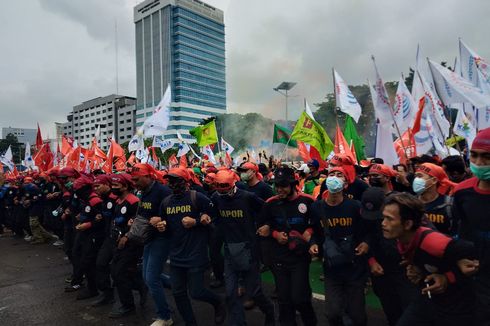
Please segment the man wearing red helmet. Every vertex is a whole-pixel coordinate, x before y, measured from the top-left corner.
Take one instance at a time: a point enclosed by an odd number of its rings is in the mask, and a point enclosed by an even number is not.
[[[237,169],[240,174],[240,178],[243,183],[237,183],[237,186],[245,190],[255,193],[257,196],[265,201],[266,200],[274,195],[272,188],[264,182],[259,177],[259,167],[255,164],[251,162],[245,162]]]
[[[256,223],[257,217],[263,205],[264,201],[251,192],[236,188],[237,175],[229,170],[220,170],[214,178],[216,191],[211,198],[215,207],[217,216],[215,223],[220,232],[224,235],[225,273],[226,294],[230,318],[229,325],[245,325],[245,316],[244,309],[238,296],[239,279],[242,279],[247,295],[253,300],[265,315],[265,325],[275,325],[274,308],[272,302],[263,294],[261,285],[256,240]]]

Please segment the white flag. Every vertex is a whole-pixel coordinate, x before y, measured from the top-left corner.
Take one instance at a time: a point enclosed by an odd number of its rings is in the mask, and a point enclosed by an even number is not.
[[[170,85],[168,85],[164,95],[160,102],[155,109],[153,113],[149,118],[145,120],[142,126],[142,131],[145,137],[155,136],[159,136],[164,134],[167,129],[169,123],[170,117],[171,91]]]
[[[178,150],[177,157],[180,157],[187,154],[188,153],[190,149],[188,144],[184,142],[182,142],[178,144]]]
[[[428,61],[433,75],[437,90],[445,104],[449,105],[453,103],[463,103],[465,102],[470,103],[476,107],[483,107],[490,106],[490,95],[485,93],[479,88],[473,85],[468,81],[459,76],[455,73],[431,60]]]
[[[149,153],[149,152],[147,148],[143,148],[141,149],[137,149],[135,155],[135,157],[141,161],[141,163],[148,163]]]
[[[389,101],[388,95],[382,79],[378,71],[374,56],[372,56],[372,59],[375,70],[376,76],[376,83],[374,87],[375,93],[371,92],[373,104],[374,108],[375,108],[376,116],[381,124],[386,127],[386,126],[390,126],[394,123],[393,118],[393,112],[391,107]]]
[[[394,148],[392,132],[390,127],[378,123],[377,126],[376,142],[375,153],[375,157],[383,158],[385,164],[391,166],[399,163],[399,159]]]
[[[430,111],[442,133],[442,134],[446,139],[449,135],[450,123],[445,117],[444,108],[442,103],[437,95],[431,88],[424,76],[420,71],[416,71],[417,75],[414,75],[414,78],[418,78],[424,90],[425,97],[427,106],[424,110],[428,113]]]
[[[357,100],[353,95],[349,89],[347,85],[337,72],[334,69],[334,79],[336,100],[336,104],[340,109],[343,112],[350,115],[355,121],[357,123],[361,115],[361,108]]]
[[[465,138],[468,144],[471,146],[475,137],[476,137],[476,129],[466,115],[463,110],[459,109],[457,115],[453,130],[455,134]]]
[[[234,151],[234,147],[233,147],[222,138],[221,139],[221,146],[222,150],[223,150],[230,155]]]
[[[313,113],[306,99],[305,100],[305,110],[308,115],[312,120],[316,121],[314,117]]]
[[[158,137],[154,137],[152,147],[159,147],[163,153],[167,150],[171,148],[175,145],[175,143],[172,139],[164,140]]]
[[[35,165],[34,161],[33,160],[33,156],[32,158],[30,144],[27,142],[26,144],[24,160],[24,165],[29,168],[33,168]]]
[[[402,77],[400,78],[395,98],[394,109],[394,116],[401,133],[402,134],[410,127],[412,127],[415,114],[417,106],[410,93]]]
[[[130,152],[142,150],[144,149],[144,140],[142,134],[139,132],[137,132],[131,139],[128,145],[128,151]]]
[[[10,171],[13,171],[14,167],[12,150],[10,144],[8,148],[6,151],[0,158],[0,162],[7,166]]]
[[[428,114],[425,121],[428,133],[430,137],[436,153],[439,157],[444,158],[450,155],[459,155],[458,151],[451,147],[446,146],[444,139],[436,126],[434,126],[430,114]]]
[[[459,45],[460,59],[459,66],[458,70],[460,70],[460,76],[461,76],[476,86],[477,84],[477,66],[475,60],[475,58],[479,57],[475,52],[468,47],[466,45],[460,38],[459,40]]]
[[[208,156],[208,160],[212,162],[213,164],[217,164],[217,162],[215,158],[214,154],[210,146],[211,145],[207,145],[203,147],[202,146],[201,153],[203,154],[207,156]]]

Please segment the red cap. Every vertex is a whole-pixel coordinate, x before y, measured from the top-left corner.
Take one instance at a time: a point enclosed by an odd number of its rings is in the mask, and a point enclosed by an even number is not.
[[[349,165],[353,166],[354,164],[354,162],[351,157],[344,154],[336,154],[330,159],[329,163],[330,163],[337,166],[344,166]]]
[[[80,176],[79,172],[74,169],[75,168],[70,167],[66,167],[62,169],[61,170],[59,174],[60,177],[72,177],[77,178]]]
[[[452,191],[456,184],[450,181],[446,173],[443,168],[437,165],[430,163],[424,163],[419,165],[416,171],[427,174],[437,179],[439,184],[438,191],[441,194],[446,194]]]
[[[94,181],[94,184],[105,185],[106,185],[110,186],[111,180],[110,176],[105,174],[100,174],[99,176],[98,174]]]
[[[472,150],[476,149],[483,150],[487,152],[490,152],[490,128],[488,128],[481,130],[476,136],[476,137],[473,142],[471,148]]]
[[[78,190],[85,186],[89,186],[93,185],[93,179],[85,175],[82,175],[74,181],[73,188],[74,190]]]
[[[110,178],[112,184],[113,183],[119,183],[129,188],[132,188],[134,185],[131,178],[131,175],[130,175],[126,173],[122,173],[120,174],[112,174]]]
[[[369,174],[374,173],[380,174],[385,176],[388,177],[395,177],[397,174],[392,168],[386,165],[382,164],[373,164],[369,170]]]
[[[204,182],[207,184],[213,184],[215,180],[216,174],[214,173],[208,173],[204,178]]]
[[[177,168],[172,168],[168,171],[167,175],[164,176],[164,178],[173,177],[181,178],[188,182],[189,181],[191,180],[191,177],[188,172],[186,168],[180,167],[175,167]]]
[[[157,177],[156,170],[150,165],[146,163],[139,163],[134,165],[131,171],[131,176],[147,176],[153,179],[157,179]]]
[[[247,170],[253,170],[254,172],[258,172],[259,170],[258,166],[255,164],[251,162],[247,162],[240,165],[241,166],[237,169],[240,171],[241,169],[242,171]]]
[[[225,190],[223,191],[229,190],[234,187],[237,180],[237,175],[233,172],[230,170],[220,170],[216,175],[214,181],[215,181],[215,185],[217,190]]]
[[[344,168],[339,166],[334,167],[330,168],[329,167],[328,173],[335,172],[341,172],[347,179],[348,177]]]

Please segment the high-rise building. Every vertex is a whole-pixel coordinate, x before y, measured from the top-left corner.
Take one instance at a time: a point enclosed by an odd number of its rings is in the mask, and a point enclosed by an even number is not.
[[[137,99],[136,108],[137,127],[141,125],[146,118],[152,114],[154,108],[161,100],[168,84],[172,85],[172,103],[170,113],[170,123],[165,138],[176,138],[176,132],[180,132],[184,138],[191,138],[187,131],[196,126],[202,119],[226,113],[225,47],[224,18],[222,11],[198,0],[146,0],[134,8],[137,89],[136,94]]]
[[[73,107],[73,111],[68,114],[67,118],[68,122],[62,124],[63,134],[72,138],[78,142],[78,144],[84,147],[89,147],[93,139],[98,128],[100,127],[100,134],[99,145],[103,150],[107,150],[110,143],[108,138],[114,136],[115,140],[121,144],[130,140],[135,132],[135,98],[126,96],[112,94],[104,97],[98,97],[84,102]]]

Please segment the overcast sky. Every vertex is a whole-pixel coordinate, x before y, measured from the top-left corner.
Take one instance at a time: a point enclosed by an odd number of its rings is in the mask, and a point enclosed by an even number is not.
[[[414,64],[416,47],[419,42],[424,55],[436,60],[453,62],[458,50],[458,36],[482,56],[490,60],[489,29],[490,0],[462,0],[378,0],[374,1],[346,0],[207,0],[208,3],[225,11],[227,66],[227,99],[229,112],[259,112],[271,118],[285,118],[285,98],[272,90],[282,81],[294,81],[299,84],[291,91],[289,119],[297,119],[302,108],[302,99],[307,98],[310,104],[321,102],[332,89],[331,67],[335,67],[348,84],[360,85],[375,74],[369,56],[374,53],[380,71],[385,81],[396,80]],[[3,2],[0,12],[0,126],[35,128],[38,121],[45,136],[54,137],[54,122],[64,122],[73,106],[89,99],[115,93],[115,24],[117,20],[119,51],[119,95],[136,96],[133,8],[140,0],[25,0]]]

